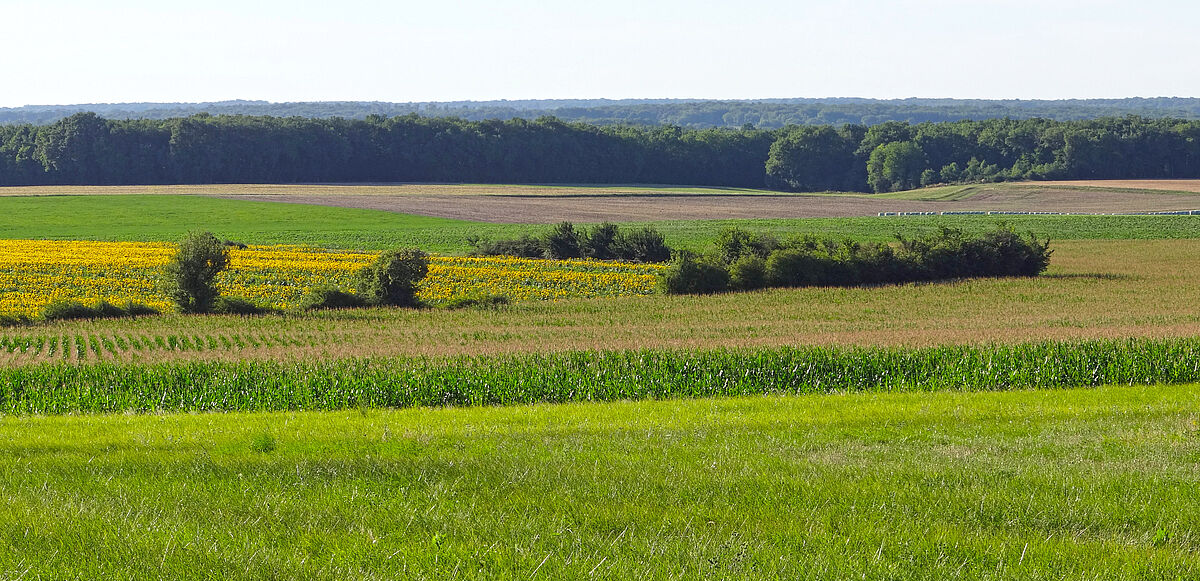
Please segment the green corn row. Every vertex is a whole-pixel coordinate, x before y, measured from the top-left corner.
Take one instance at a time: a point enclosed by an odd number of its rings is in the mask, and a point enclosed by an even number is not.
[[[132,364],[60,362],[0,369],[0,412],[10,414],[52,414],[90,412],[328,410],[364,407],[458,406],[831,392],[1042,389],[1119,384],[1156,384],[1200,382],[1200,338],[1181,339],[1067,342],[980,346],[948,346],[918,349],[810,347],[744,350],[579,352],[440,359],[416,358],[353,359],[291,363],[267,361]]]

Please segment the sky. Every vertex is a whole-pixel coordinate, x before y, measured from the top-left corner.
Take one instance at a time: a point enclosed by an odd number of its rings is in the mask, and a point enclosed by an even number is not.
[[[128,102],[198,102],[234,99],[281,101],[425,101],[590,98],[692,98],[737,99],[801,97],[919,97],[1052,99],[1175,96],[1200,98],[1200,36],[1193,31],[1200,18],[1200,3],[1189,0],[865,0],[861,1],[759,0],[558,0],[449,0],[395,1],[217,0],[184,2],[139,0],[0,0],[6,56],[0,65],[0,106]]]

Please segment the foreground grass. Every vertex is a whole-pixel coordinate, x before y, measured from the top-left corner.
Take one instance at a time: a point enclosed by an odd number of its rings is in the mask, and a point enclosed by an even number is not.
[[[0,578],[344,578],[471,579],[635,578],[1180,579],[1200,575],[1200,506],[1193,501],[1200,449],[1200,387],[1153,387],[1043,392],[836,395],[384,412],[0,418]]]
[[[473,249],[467,241],[473,237],[493,239],[545,233],[546,225],[495,224],[409,215],[373,210],[221,199],[202,196],[138,194],[134,195],[26,196],[0,196],[0,215],[14,217],[0,222],[0,238],[144,241],[175,240],[191,229],[206,229],[226,238],[250,244],[302,244],[322,247],[373,250],[399,246],[416,246],[431,252],[461,254]],[[667,221],[625,224],[631,227],[650,225],[664,233],[669,244],[683,248],[706,250],[721,228],[732,227],[767,232],[783,237],[808,234],[839,239],[848,237],[865,241],[890,241],[898,233],[909,237],[932,233],[944,225],[978,233],[993,229],[999,220],[994,216],[891,217]],[[1005,216],[1003,220],[1021,230],[1056,239],[1167,239],[1200,238],[1200,216]]]

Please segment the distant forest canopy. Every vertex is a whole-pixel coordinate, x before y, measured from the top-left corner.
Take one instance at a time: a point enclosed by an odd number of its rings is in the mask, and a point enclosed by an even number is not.
[[[196,114],[363,119],[371,115],[390,117],[414,114],[429,117],[455,117],[473,121],[554,116],[562,120],[595,124],[672,125],[697,129],[714,127],[776,129],[791,125],[873,125],[891,121],[915,123],[1006,118],[1018,119],[1041,118],[1065,121],[1134,115],[1151,118],[1200,119],[1200,98],[1164,98],[1146,98],[1053,100],[879,99],[843,98],[807,98],[715,101],[694,99],[593,99],[432,102],[393,103],[383,102],[302,102],[280,103],[241,100],[206,103],[140,103],[30,106],[0,109],[0,124],[49,124],[79,112],[92,112],[109,119],[172,119]]]
[[[1001,119],[915,124],[892,122],[875,125],[791,126],[778,130],[575,124],[552,118],[474,121],[452,118],[370,116],[363,120],[198,115],[164,120],[110,120],[82,112],[49,125],[0,125],[0,185],[354,182],[601,183],[647,183],[762,188],[795,191],[893,191],[933,184],[1035,179],[1079,179],[1200,178],[1200,121],[1127,117],[1079,121]]]

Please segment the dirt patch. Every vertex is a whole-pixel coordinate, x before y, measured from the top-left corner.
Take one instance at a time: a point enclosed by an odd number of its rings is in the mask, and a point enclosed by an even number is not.
[[[1055,186],[1121,189],[1167,191],[1200,193],[1200,180],[1192,180],[1081,180],[1036,182],[1040,185]]]
[[[494,223],[548,223],[566,220],[576,222],[794,218],[875,216],[882,212],[1025,211],[1097,213],[1120,213],[1200,209],[1200,197],[1186,194],[1134,193],[1036,187],[998,187],[962,200],[935,201],[883,199],[864,196],[794,195],[657,194],[563,195],[496,195],[428,194],[334,196],[317,194],[239,194],[218,196],[230,199],[268,201],[368,209]]]

